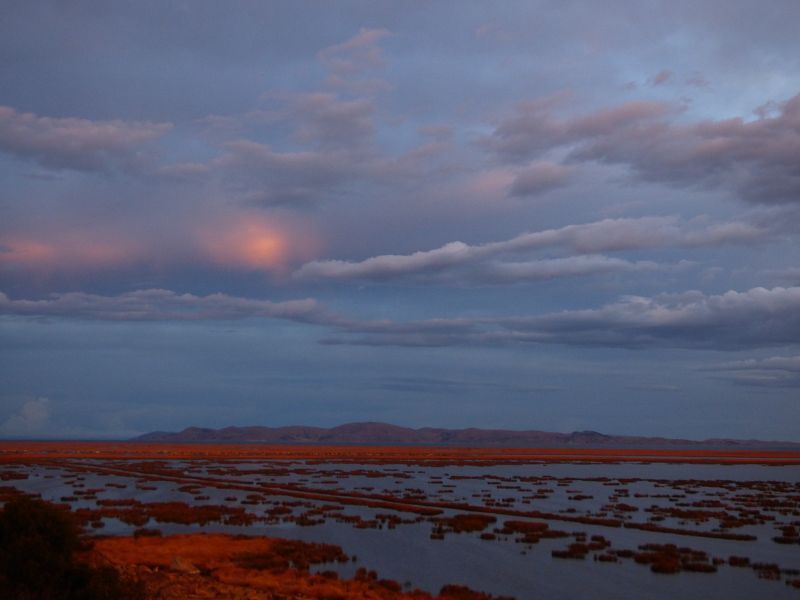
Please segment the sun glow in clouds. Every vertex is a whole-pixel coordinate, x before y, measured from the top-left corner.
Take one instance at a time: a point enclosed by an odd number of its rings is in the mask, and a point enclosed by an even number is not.
[[[93,272],[138,264],[156,266],[161,272],[184,268],[190,264],[196,267],[213,266],[231,269],[281,274],[291,269],[293,263],[304,262],[317,256],[319,245],[317,237],[307,226],[254,214],[204,216],[201,226],[174,225],[171,238],[153,239],[150,233],[141,231],[135,236],[124,236],[119,225],[101,233],[94,231],[73,231],[67,234],[55,235],[40,231],[23,236],[0,238],[0,268],[27,272],[48,276],[56,272]]]
[[[35,272],[47,272],[53,270],[83,270],[117,266],[132,262],[141,256],[141,250],[129,241],[119,239],[115,240],[91,239],[90,235],[77,234],[43,241],[32,237],[5,239],[0,240],[0,266],[7,267],[29,269]]]
[[[285,272],[293,261],[316,254],[318,244],[315,237],[293,225],[258,215],[251,214],[233,219],[212,229],[206,227],[201,231],[199,242],[202,252],[214,263],[234,268],[279,273]]]

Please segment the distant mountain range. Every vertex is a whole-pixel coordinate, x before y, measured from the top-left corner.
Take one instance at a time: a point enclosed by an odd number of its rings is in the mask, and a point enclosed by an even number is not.
[[[699,441],[669,438],[607,435],[593,431],[581,431],[562,433],[528,430],[522,431],[472,428],[464,429],[424,428],[414,429],[376,422],[346,424],[331,428],[303,426],[269,427],[262,426],[228,427],[218,429],[190,427],[178,432],[156,431],[133,439],[138,442],[191,443],[253,443],[276,444],[348,444],[460,446],[517,447],[640,448],[735,449],[800,450],[800,443],[752,440],[710,439]]]

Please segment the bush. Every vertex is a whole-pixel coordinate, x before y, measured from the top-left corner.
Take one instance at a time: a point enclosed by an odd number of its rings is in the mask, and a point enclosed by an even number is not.
[[[81,547],[80,530],[69,512],[55,505],[39,500],[23,497],[10,500],[0,512],[0,595],[7,598],[52,600],[71,599],[92,600],[137,598],[142,596],[136,587],[123,584],[114,568],[93,569],[74,560],[75,552]]]

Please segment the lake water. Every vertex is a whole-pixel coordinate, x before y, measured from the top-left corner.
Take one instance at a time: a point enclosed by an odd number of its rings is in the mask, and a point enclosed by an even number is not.
[[[243,507],[261,520],[247,527],[214,522],[202,526],[152,521],[146,525],[168,533],[207,531],[267,535],[338,544],[358,558],[356,563],[323,567],[349,575],[359,566],[376,570],[380,576],[433,592],[450,582],[495,594],[522,598],[757,598],[798,598],[800,592],[787,586],[784,580],[800,578],[800,545],[773,542],[788,527],[800,525],[800,467],[741,464],[597,463],[569,462],[477,465],[374,464],[310,461],[173,461],[71,460],[62,464],[5,466],[3,471],[25,473],[27,479],[11,479],[3,483],[50,500],[67,502],[74,508],[97,508],[99,500],[132,499],[145,503],[180,501],[195,506],[206,504]],[[761,578],[756,570],[720,564],[716,573],[681,572],[673,575],[652,574],[650,567],[625,558],[615,563],[597,562],[591,552],[582,560],[554,558],[550,553],[576,542],[579,534],[604,536],[614,549],[638,550],[643,544],[673,544],[705,552],[711,557],[747,556],[752,562],[775,563],[784,570],[778,581]],[[480,531],[446,534],[443,539],[430,539],[438,517],[493,511],[519,514],[499,515],[482,533],[495,532],[496,539],[482,540]],[[566,532],[569,537],[522,544],[512,535],[498,533],[506,520],[546,522],[551,529]],[[423,508],[445,502],[458,505],[435,517],[354,504],[362,499],[389,500]],[[97,531],[103,534],[131,534],[136,527],[108,517]],[[689,534],[693,532],[752,535],[754,540],[713,539]],[[574,522],[579,518],[616,519],[623,525],[615,527]],[[681,530],[682,534],[634,529],[627,525],[646,524]],[[370,524],[380,514],[397,516],[394,528]],[[301,496],[307,493],[331,494],[319,500]],[[323,504],[330,506],[327,516],[313,512]],[[300,526],[304,515],[319,523]],[[288,512],[267,517],[277,506]]]

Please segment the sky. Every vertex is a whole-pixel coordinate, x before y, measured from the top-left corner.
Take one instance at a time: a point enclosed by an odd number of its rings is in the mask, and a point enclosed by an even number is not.
[[[254,1],[5,2],[0,21],[0,438],[125,438],[149,431],[236,425],[335,425],[356,421],[381,421],[410,426],[602,431],[609,434],[800,441],[800,4],[794,0],[697,0],[360,2]]]

